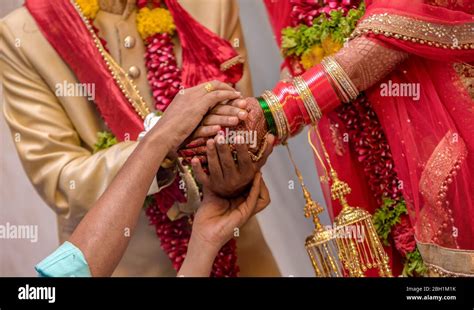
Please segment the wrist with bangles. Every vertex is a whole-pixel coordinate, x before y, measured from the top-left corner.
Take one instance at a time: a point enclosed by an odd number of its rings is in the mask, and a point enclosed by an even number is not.
[[[260,111],[260,115],[264,120],[259,119],[250,123],[246,122],[240,129],[248,131],[253,130],[259,132],[258,148],[249,151],[252,160],[257,161],[262,155],[267,147],[264,133],[273,134],[277,143],[283,144],[289,138],[300,132],[305,125],[315,125],[321,119],[322,115],[334,109],[343,102],[349,102],[357,98],[359,91],[346,73],[333,57],[325,57],[322,62],[306,72],[290,81],[286,80],[280,81],[272,91],[267,90],[258,98],[247,98],[248,105],[247,109],[249,113],[256,109]],[[189,145],[185,149],[180,151],[180,155],[187,159],[198,155],[201,162],[205,162],[205,153],[202,152],[201,148],[205,150],[205,146],[194,147]]]
[[[296,135],[305,125],[316,124],[321,118],[323,114],[333,109],[342,102],[346,103],[356,99],[359,94],[358,90],[347,74],[334,58],[330,56],[324,58],[321,63],[300,76],[295,77],[291,82],[285,81],[280,81],[272,91],[264,91],[261,97],[257,98],[264,115],[269,131],[276,136],[278,142],[283,143],[290,137]]]

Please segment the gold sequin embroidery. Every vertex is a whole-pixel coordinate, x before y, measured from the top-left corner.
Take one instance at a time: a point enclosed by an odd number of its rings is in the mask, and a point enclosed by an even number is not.
[[[454,62],[453,67],[459,78],[462,85],[467,91],[470,97],[470,98],[474,100],[474,66],[470,65],[466,63],[455,63]]]
[[[453,222],[452,214],[447,197],[449,187],[454,181],[454,179],[467,155],[467,148],[465,143],[461,137],[456,132],[448,131],[436,147],[427,162],[421,176],[419,185],[424,201],[424,206],[421,212],[421,218],[418,222],[416,229],[422,233],[421,240],[425,242],[431,242],[438,243],[440,240],[444,245],[456,246],[456,241],[452,234]]]
[[[459,25],[449,25],[427,22],[408,17],[392,14],[385,13],[381,14],[375,14],[371,15],[359,22],[355,30],[351,36],[353,38],[369,33],[385,36],[421,44],[443,48],[460,49],[474,49],[474,23],[467,23]]]

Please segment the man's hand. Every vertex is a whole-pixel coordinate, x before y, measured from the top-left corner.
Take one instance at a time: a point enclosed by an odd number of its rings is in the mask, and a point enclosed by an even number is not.
[[[197,140],[195,139],[214,137],[218,132],[217,128],[234,127],[238,125],[241,121],[245,121],[248,116],[247,107],[247,103],[245,99],[237,99],[227,104],[218,104],[205,116],[200,125],[192,135],[191,140]]]
[[[248,186],[256,174],[264,164],[271,153],[273,149],[274,138],[271,134],[267,136],[267,146],[261,158],[257,162],[253,162],[248,153],[249,150],[242,136],[237,136],[235,146],[237,161],[233,158],[230,146],[225,143],[225,139],[222,134],[218,134],[214,139],[209,139],[206,145],[208,162],[209,176],[205,173],[198,158],[192,158],[191,163],[196,177],[199,182],[212,191],[223,197],[234,197],[242,193]]]
[[[253,177],[253,183],[247,197],[241,196],[231,199],[226,199],[222,198],[212,191],[208,187],[204,187],[204,196],[202,204],[197,212],[193,222],[193,231],[194,237],[200,239],[216,249],[220,249],[225,243],[233,237],[235,229],[243,226],[250,217],[264,209],[270,202],[269,192],[259,172]]]
[[[203,190],[204,194],[203,201],[194,218],[191,236],[186,257],[180,270],[177,276],[201,276],[199,277],[209,276],[215,257],[224,244],[230,240],[233,236],[236,228],[242,227],[248,220],[252,216],[264,209],[270,202],[270,198],[268,190],[259,172],[254,177],[252,187],[247,195],[238,197],[234,199],[225,199],[218,196],[205,186]]]
[[[156,140],[162,144],[166,143],[170,151],[176,151],[192,134],[202,121],[205,115],[215,107],[218,103],[236,99],[241,97],[240,93],[225,83],[217,81],[211,81],[183,90],[183,93],[178,93],[161,117],[155,127],[146,135],[146,139],[153,139],[160,131],[160,136]],[[216,125],[212,129],[216,131],[220,130],[220,127]],[[166,132],[166,139],[163,139],[163,132]],[[209,91],[205,87],[209,87],[213,90]]]

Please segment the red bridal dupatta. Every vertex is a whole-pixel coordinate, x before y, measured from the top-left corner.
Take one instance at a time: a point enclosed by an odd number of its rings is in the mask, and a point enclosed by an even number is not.
[[[472,84],[474,53],[474,3],[470,1],[443,1],[444,6],[436,5],[436,1],[366,1],[367,9],[365,15],[359,22],[354,34],[363,35],[386,47],[402,51],[409,55],[407,60],[382,80],[365,91],[371,108],[375,111],[390,149],[392,160],[386,163],[393,166],[399,181],[395,186],[401,189],[415,233],[417,244],[425,263],[434,274],[474,275],[474,107]],[[364,155],[348,150],[347,144],[340,147],[334,137],[349,132],[340,118],[339,108],[327,114],[320,120],[318,127],[328,150],[333,165],[342,179],[348,182],[353,191],[348,197],[350,204],[366,208],[371,213],[381,205],[374,198],[368,183],[377,181],[366,177],[362,163]],[[390,82],[400,85],[408,83],[419,86],[419,98],[396,96],[383,96],[380,87]],[[323,184],[326,202],[336,215],[340,210],[338,203],[331,201],[327,184]],[[277,36],[284,25],[285,19],[281,17],[272,21]],[[395,253],[387,248],[387,252],[391,256],[395,275],[397,271]],[[278,11],[270,1],[266,1],[270,13]],[[321,165],[317,162],[319,174],[325,173]],[[313,133],[313,142],[317,145],[317,138]],[[385,188],[386,193],[390,194],[390,188]]]
[[[440,7],[421,2],[402,1],[374,1],[368,4],[366,15],[358,26],[360,30],[367,29],[374,38],[410,54],[409,58],[401,67],[390,74],[382,83],[390,81],[401,83],[419,83],[420,93],[419,101],[408,97],[394,96],[382,97],[379,84],[369,89],[367,95],[380,121],[389,143],[398,177],[402,182],[402,190],[415,231],[418,247],[425,262],[431,270],[439,274],[474,275],[474,101],[472,97],[472,75],[470,82],[466,72],[473,69],[469,63],[474,63],[474,50],[465,46],[474,44],[474,3],[454,1],[446,7]],[[374,33],[376,29],[380,33],[389,32],[409,35],[416,41],[399,39]],[[370,20],[371,16],[384,19],[394,18],[391,23]]]

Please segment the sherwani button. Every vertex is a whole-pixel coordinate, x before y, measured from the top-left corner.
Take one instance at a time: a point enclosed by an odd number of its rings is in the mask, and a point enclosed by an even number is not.
[[[125,36],[124,43],[124,47],[129,49],[134,47],[136,43],[136,42],[135,38],[131,36],[127,36],[126,38]]]
[[[140,70],[139,68],[135,66],[131,66],[128,71],[129,76],[134,79],[138,78],[140,75]]]

